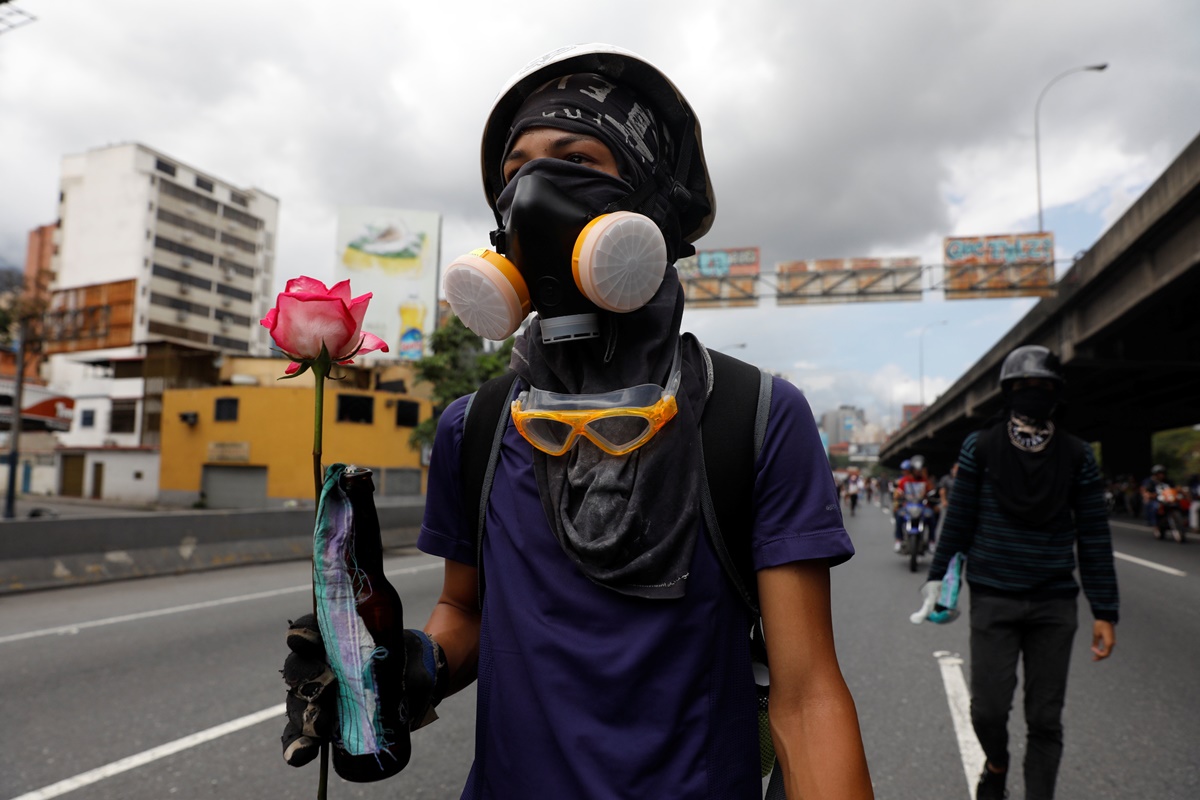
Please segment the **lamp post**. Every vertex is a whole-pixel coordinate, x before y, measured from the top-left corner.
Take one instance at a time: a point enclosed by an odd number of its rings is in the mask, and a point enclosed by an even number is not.
[[[26,318],[23,314],[18,321],[18,339],[15,345],[15,370],[9,445],[7,485],[3,513],[3,519],[15,519],[15,505],[17,480],[16,475],[19,459],[19,439],[21,431],[25,361],[25,357],[28,335]]]
[[[1107,62],[1093,65],[1080,66],[1070,69],[1056,76],[1048,82],[1039,94],[1035,106],[1034,118],[1035,126],[1035,163],[1037,183],[1038,217],[1038,233],[1044,232],[1041,181],[1040,156],[1040,136],[1039,123],[1040,105],[1044,96],[1051,86],[1066,76],[1083,71],[1104,71],[1108,66]]]
[[[948,320],[941,320],[922,327],[919,333],[919,392],[920,404],[923,408],[925,404],[924,397],[923,360],[923,337],[929,328],[935,325],[944,325],[948,324]]]

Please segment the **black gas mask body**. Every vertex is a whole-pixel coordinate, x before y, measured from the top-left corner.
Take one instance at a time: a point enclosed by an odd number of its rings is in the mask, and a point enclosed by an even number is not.
[[[540,158],[524,164],[497,199],[497,208],[504,226],[491,234],[495,251],[480,249],[454,260],[445,272],[444,291],[452,309],[470,330],[488,339],[501,340],[513,334],[532,308],[538,312],[545,343],[599,336],[599,312],[627,313],[645,305],[655,294],[666,270],[668,257],[664,236],[654,221],[640,213],[612,209],[634,191],[625,181],[591,168],[558,159]]]

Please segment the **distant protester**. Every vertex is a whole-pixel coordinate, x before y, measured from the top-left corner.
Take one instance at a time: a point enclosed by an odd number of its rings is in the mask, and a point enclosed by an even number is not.
[[[1024,766],[1025,797],[1031,800],[1053,799],[1063,748],[1062,716],[1071,651],[1077,626],[1076,566],[1094,619],[1090,638],[1093,661],[1112,655],[1119,602],[1103,482],[1090,446],[1060,429],[1053,418],[1066,385],[1057,358],[1046,347],[1026,346],[1012,350],[1002,366],[1000,380],[1007,414],[992,426],[968,435],[962,445],[942,532],[923,592],[929,605],[939,595],[951,556],[966,553],[966,579],[970,588],[971,712],[973,727],[987,759],[976,789],[976,800],[1004,799],[1009,765],[1008,720],[1017,679],[1017,664],[1023,664],[1024,708],[1027,731]]]

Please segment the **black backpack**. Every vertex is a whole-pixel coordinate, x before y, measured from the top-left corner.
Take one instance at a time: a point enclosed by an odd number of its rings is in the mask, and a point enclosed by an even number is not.
[[[701,420],[702,478],[700,485],[702,511],[710,540],[725,573],[757,621],[751,632],[752,660],[766,665],[766,650],[762,633],[756,573],[753,566],[751,548],[752,493],[757,459],[761,451],[770,411],[772,376],[749,364],[710,349],[714,383]],[[502,441],[509,422],[509,406],[518,376],[511,371],[485,382],[470,399],[465,414],[461,469],[465,508],[474,510],[479,600],[482,605],[485,586],[482,553],[487,504]],[[760,687],[759,706],[760,761],[762,774],[772,773],[765,797],[771,800],[784,797],[782,782],[766,722],[766,691]]]

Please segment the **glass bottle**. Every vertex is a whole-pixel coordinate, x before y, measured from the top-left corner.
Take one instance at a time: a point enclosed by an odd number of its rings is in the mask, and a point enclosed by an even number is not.
[[[318,516],[314,568],[318,613],[329,662],[338,679],[338,730],[332,745],[332,763],[337,774],[347,781],[364,782],[381,780],[399,772],[407,765],[411,752],[409,728],[401,713],[405,659],[402,599],[384,574],[380,525],[373,498],[374,487],[371,470],[336,463],[327,469]]]

